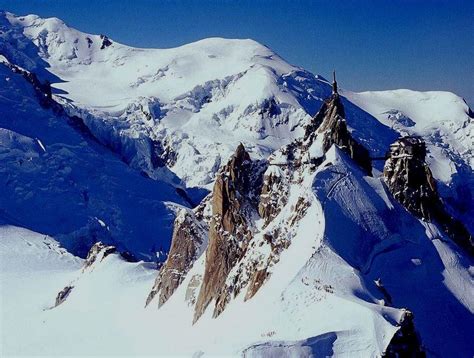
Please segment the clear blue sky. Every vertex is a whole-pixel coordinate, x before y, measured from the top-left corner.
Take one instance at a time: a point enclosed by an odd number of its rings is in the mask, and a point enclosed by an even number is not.
[[[0,0],[0,8],[21,15],[32,13],[45,17],[57,16],[71,26],[88,33],[104,33],[119,42],[138,47],[173,47],[207,37],[216,36],[231,38],[252,38],[270,47],[291,63],[328,77],[333,68],[337,69],[339,81],[343,87],[354,91],[405,88],[420,90],[448,90],[463,96],[473,108],[474,100],[474,0],[423,0],[297,1],[209,1],[93,0]]]

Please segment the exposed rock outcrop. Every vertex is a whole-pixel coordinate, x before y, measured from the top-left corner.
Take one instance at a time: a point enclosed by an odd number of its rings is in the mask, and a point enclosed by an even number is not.
[[[446,210],[437,192],[436,183],[430,170],[425,161],[426,153],[426,147],[424,141],[419,137],[402,137],[391,145],[387,160],[384,167],[384,179],[390,191],[397,201],[401,203],[406,209],[416,216],[429,222],[434,221],[441,225],[444,231],[456,242],[470,252],[474,254],[474,244],[472,235],[466,229],[461,222],[452,217]]]
[[[171,144],[166,140],[162,142],[158,141],[153,141],[152,139],[151,143],[151,147],[150,156],[151,162],[154,168],[162,167],[166,166],[171,167],[176,164],[177,156],[178,155],[173,149]]]
[[[105,35],[101,34],[100,37],[100,38],[102,41],[101,47],[100,48],[101,50],[106,48],[112,45],[112,41]]]
[[[245,300],[251,299],[256,293],[260,288],[268,277],[269,275],[266,268],[263,269],[255,271],[250,282],[245,296]]]
[[[226,285],[226,279],[232,268],[243,255],[252,236],[249,219],[256,208],[257,194],[260,190],[257,183],[251,179],[254,171],[251,159],[241,143],[228,163],[218,174],[213,190],[212,199],[212,216],[209,233],[209,242],[206,254],[205,270],[202,284],[196,304],[194,322],[202,315],[212,300],[216,300],[213,316],[215,317],[221,313],[229,299],[229,291]]]
[[[56,307],[64,302],[67,298],[71,292],[74,287],[75,286],[70,286],[70,285],[65,287],[57,294],[54,307]]]
[[[262,189],[258,208],[259,214],[264,220],[267,226],[279,213],[282,207],[287,204],[288,186],[286,182],[285,174],[283,172],[282,168],[275,165],[270,165],[264,175]]]
[[[406,357],[409,358],[422,358],[426,357],[426,353],[424,351],[420,340],[415,329],[413,318],[413,314],[409,311],[406,311],[400,325],[400,329],[396,332],[383,355],[383,357],[392,358]]]
[[[438,197],[436,189],[436,184],[429,168],[425,163],[426,149],[425,145],[421,138],[417,137],[405,137],[398,140],[390,146],[389,156],[384,167],[384,175],[385,181],[393,195],[402,205],[415,215],[430,221],[432,217],[432,206],[437,205]]]
[[[182,209],[178,214],[175,220],[171,246],[167,260],[160,270],[154,285],[146,301],[147,306],[159,292],[160,293],[158,305],[160,308],[175,291],[184,279],[196,260],[202,253],[207,244],[207,238],[208,228],[205,222],[197,219],[195,214],[192,210],[186,209]]]
[[[345,111],[341,99],[337,93],[333,93],[333,95],[322,104],[321,108],[310,123],[306,126],[303,144],[304,151],[311,151],[311,146],[316,143],[322,147],[317,149],[322,153],[326,153],[334,143],[350,156],[367,174],[371,175],[372,169],[370,156],[368,150],[352,138],[347,126],[345,119]],[[322,140],[317,141],[316,137],[322,135]]]
[[[282,113],[274,97],[273,98],[267,99],[262,103],[261,108],[258,113],[261,117],[261,118],[268,117],[274,117]]]
[[[102,243],[103,242],[98,242],[93,245],[89,251],[86,259],[84,263],[83,270],[84,271],[89,268],[96,262],[100,262],[106,257],[111,254],[116,252],[116,248],[113,246],[108,246]]]
[[[51,83],[47,79],[43,82],[40,81],[35,73],[26,70],[20,67],[8,62],[0,62],[0,65],[4,65],[10,69],[14,73],[22,75],[25,80],[31,84],[34,90],[39,102],[42,107],[47,108],[51,108],[55,113],[60,114],[64,113],[62,106],[53,100],[52,95]]]
[[[159,294],[158,307],[162,306],[181,284],[196,260],[207,246],[204,277],[192,277],[186,292],[186,300],[191,304],[196,304],[196,321],[212,300],[216,300],[214,311],[216,317],[223,310],[230,297],[230,293],[234,290],[226,282],[227,277],[232,268],[245,252],[248,243],[252,236],[252,225],[257,213],[258,202],[262,185],[262,179],[266,166],[266,161],[252,161],[241,143],[227,165],[218,173],[212,194],[208,197],[194,210],[183,209],[176,218],[171,247],[167,261],[161,269],[152,290],[147,298],[146,306]]]

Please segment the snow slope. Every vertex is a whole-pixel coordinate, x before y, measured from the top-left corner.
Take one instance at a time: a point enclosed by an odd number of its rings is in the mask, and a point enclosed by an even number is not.
[[[149,179],[131,169],[112,152],[73,126],[65,115],[58,115],[40,106],[32,87],[21,74],[13,73],[7,66],[0,64],[0,159],[2,163],[0,170],[1,199],[0,204],[0,217],[14,224],[53,236],[65,247],[72,252],[84,256],[95,241],[101,240],[117,246],[120,251],[128,251],[137,257],[152,260],[155,252],[161,250],[165,252],[169,249],[174,213],[173,205],[189,205],[177,192],[175,187],[163,182]]]
[[[362,178],[355,167],[342,155],[336,151],[332,169],[317,175],[313,187],[323,204],[326,221],[326,229],[325,233],[328,245],[344,260],[359,271],[366,287],[375,295],[373,283],[379,278],[390,295],[393,306],[406,308],[413,312],[415,317],[415,325],[421,337],[422,343],[429,355],[469,357],[474,353],[474,349],[467,338],[473,333],[473,323],[474,301],[471,294],[474,289],[474,283],[472,273],[472,260],[459,251],[443,233],[439,232],[435,226],[414,218],[396,203],[387,192],[380,179],[366,177]],[[441,338],[438,332],[444,332]],[[359,297],[360,293],[353,292]]]
[[[2,356],[21,354],[22,347],[29,348],[28,354],[35,354],[36,350],[45,345],[45,340],[53,337],[45,337],[42,315],[54,304],[54,297],[49,296],[54,292],[62,289],[62,283],[71,279],[76,271],[81,267],[82,260],[75,257],[59,246],[57,242],[50,237],[21,228],[1,224],[0,229],[0,312],[1,319],[0,330],[0,351]],[[34,348],[27,343],[32,342]],[[33,344],[32,340],[36,340]]]

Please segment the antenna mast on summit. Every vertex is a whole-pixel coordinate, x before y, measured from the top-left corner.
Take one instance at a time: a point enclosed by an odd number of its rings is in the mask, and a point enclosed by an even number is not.
[[[336,72],[334,69],[333,74],[333,85],[332,83],[333,90],[333,94],[338,94],[338,91],[336,77]]]

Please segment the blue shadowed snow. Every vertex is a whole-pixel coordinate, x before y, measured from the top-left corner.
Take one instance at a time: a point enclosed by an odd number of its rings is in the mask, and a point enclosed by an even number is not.
[[[0,65],[0,129],[0,159],[2,163],[0,177],[1,192],[0,203],[1,216],[10,223],[53,236],[71,252],[84,256],[91,245],[100,240],[116,245],[122,251],[128,251],[139,259],[152,259],[152,252],[160,250],[169,251],[174,215],[167,202],[188,205],[171,185],[146,178],[130,168],[109,150],[89,139],[84,137],[66,122],[66,117],[58,116],[39,106],[32,87],[21,75],[12,73],[6,66]]]
[[[381,278],[383,286],[391,297],[391,304],[395,307],[406,308],[414,313],[415,326],[421,337],[422,343],[428,353],[444,356],[471,357],[474,353],[474,348],[468,339],[474,335],[474,318],[470,311],[468,297],[472,291],[472,280],[469,276],[469,268],[473,263],[462,250],[441,234],[433,224],[423,224],[387,195],[383,184],[376,178],[364,177],[362,171],[339,149],[334,146],[328,154],[328,162],[322,164],[325,168],[316,175],[313,185],[314,194],[321,202],[325,217],[325,227],[324,240],[338,255],[356,269],[359,276],[373,296],[387,300],[373,282]]]
[[[18,26],[12,26],[5,15],[5,11],[0,11],[0,33],[7,34],[9,35],[0,36],[0,54],[6,57],[8,60],[15,59],[15,63],[19,66],[30,71],[35,72],[37,76],[43,80],[48,80],[52,83],[54,82],[58,83],[63,81],[46,69],[50,66],[45,60],[40,57],[38,47],[23,34],[23,28]],[[9,39],[5,41],[4,37]]]
[[[330,357],[334,355],[333,345],[338,336],[336,332],[331,332],[299,341],[271,341],[250,346],[243,351],[243,357],[247,358],[256,357],[277,357],[281,358],[292,357]]]

